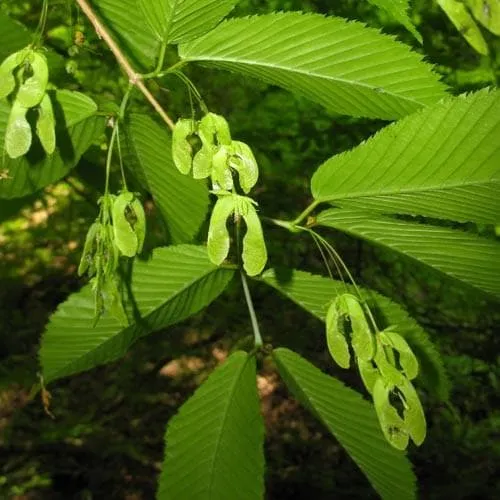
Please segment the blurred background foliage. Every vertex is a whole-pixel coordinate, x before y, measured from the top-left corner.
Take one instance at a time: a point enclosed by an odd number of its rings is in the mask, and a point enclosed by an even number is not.
[[[139,341],[123,360],[51,385],[53,420],[44,413],[40,400],[29,393],[38,371],[36,354],[41,333],[49,316],[66,296],[82,285],[75,272],[87,226],[96,215],[96,202],[103,185],[104,142],[90,150],[70,177],[27,199],[0,202],[0,498],[27,499],[153,499],[162,456],[164,425],[204,378],[251,330],[238,282],[228,289],[222,298],[191,319]],[[498,305],[417,264],[339,234],[328,234],[359,283],[374,288],[406,306],[412,315],[428,330],[443,355],[453,387],[450,407],[423,396],[429,423],[429,436],[421,448],[408,451],[420,482],[420,498],[491,499],[500,497],[500,338]],[[353,147],[384,126],[384,122],[340,117],[275,87],[227,73],[189,67],[189,73],[211,109],[228,117],[234,136],[252,145],[261,166],[262,177],[256,193],[263,215],[291,219],[309,203],[309,178],[319,164],[332,155]],[[368,483],[333,438],[289,398],[268,361],[262,360],[258,382],[266,425],[267,499],[374,498]],[[337,15],[379,27],[423,53],[457,94],[497,83],[500,76],[500,40],[484,31],[491,55],[479,56],[463,39],[433,0],[412,0],[412,17],[425,41],[422,48],[409,33],[362,0],[241,0],[234,14],[264,13],[276,10],[299,10]],[[70,1],[50,1],[47,45],[67,60],[51,75],[55,84],[89,93],[104,110],[114,109],[127,83],[112,57]],[[256,306],[266,341],[295,348],[320,367],[361,391],[356,374],[335,369],[326,354],[322,325],[290,303],[258,285],[254,290]],[[285,265],[322,273],[324,266],[310,240],[266,226],[271,266]],[[170,76],[150,86],[174,118],[190,112],[184,84]],[[6,14],[32,29],[37,25],[41,1],[1,0],[0,16]],[[167,241],[151,202],[147,200],[151,247]],[[131,104],[135,110],[148,110],[138,96]]]

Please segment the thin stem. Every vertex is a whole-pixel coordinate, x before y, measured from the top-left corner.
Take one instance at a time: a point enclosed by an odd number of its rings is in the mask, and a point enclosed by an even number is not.
[[[200,93],[192,81],[183,73],[179,71],[175,71],[172,73],[182,80],[188,88],[189,91],[192,91],[198,102],[201,108],[204,113],[208,113],[208,109],[203,100]]]
[[[302,227],[297,225],[296,226],[294,222],[285,221],[277,219],[270,218],[262,215],[261,219],[265,222],[269,222],[277,226],[284,228],[293,233],[298,233],[304,230],[306,229]]]
[[[113,128],[109,144],[106,162],[106,168],[105,191],[105,196],[109,194],[109,184],[111,168],[113,154],[114,146],[118,133],[118,119],[116,118],[114,120]]]
[[[157,64],[156,71],[155,69],[156,76],[161,73],[164,63],[168,44],[166,42],[162,42],[160,47],[160,51]]]
[[[314,209],[319,205],[320,201],[316,200],[315,200],[291,223],[294,225],[299,225],[303,220],[307,218]]]
[[[124,191],[128,191],[128,189],[125,174],[123,161],[121,148],[121,144],[119,132],[119,124],[117,124],[117,148],[119,161],[122,180],[123,187]]]
[[[180,60],[165,70],[160,73],[159,76],[164,76],[167,74],[176,72],[180,70],[183,66],[187,65],[187,61],[181,60]]]
[[[372,313],[365,300],[364,299],[363,303],[365,307],[364,308],[370,320],[375,331],[378,332],[379,330],[378,326]]]
[[[97,34],[106,44],[112,52],[120,65],[127,75],[130,83],[138,88],[169,127],[173,131],[174,123],[159,103],[147,88],[144,83],[140,74],[135,71],[119,47],[114,41],[104,26],[93,11],[87,0],[75,0],[80,7],[93,26]]]
[[[339,262],[347,276],[353,285],[359,297],[362,298],[360,291],[352,275],[343,260],[338,253],[330,243],[324,239],[324,238],[314,231],[308,228],[308,232],[313,233],[318,240],[325,246],[333,257]]]
[[[252,299],[248,285],[245,272],[242,267],[241,260],[240,228],[241,220],[239,216],[235,222],[236,242],[238,264],[246,301],[251,321],[254,337],[254,345],[256,350],[263,346],[263,341],[260,330]]]
[[[367,304],[365,299],[348,268],[338,253],[331,244],[318,234],[311,229],[308,228],[304,229],[320,241],[325,247],[332,257],[332,261],[340,263],[342,267],[348,278],[352,284],[358,296],[363,303],[365,307],[364,307],[375,331],[379,331],[377,324],[373,315],[370,309]]]
[[[43,0],[42,10],[41,13],[38,25],[35,32],[35,36],[33,45],[36,46],[41,43],[45,30],[48,14],[48,6],[49,0]]]
[[[341,280],[345,283],[339,263],[354,287],[357,294],[365,305],[365,309],[376,332],[379,330],[373,315],[370,309],[367,305],[352,275],[337,251],[322,237],[317,233],[311,229],[306,227],[300,226],[299,223],[308,216],[321,201],[316,200],[295,220],[291,222],[264,217],[263,220],[268,221],[280,227],[287,229],[291,232],[296,233],[302,231],[308,232],[312,237],[319,249],[330,277],[332,279],[332,274],[323,250],[322,245],[326,249],[334,263]]]
[[[239,269],[241,270],[242,265],[241,260],[241,240],[240,242],[241,221],[240,217],[235,214],[235,229],[236,247],[238,266]]]
[[[134,87],[131,83],[129,86],[121,102],[118,115],[115,119],[112,135],[110,141],[106,165],[106,181],[105,194],[108,194],[109,184],[109,179],[114,145],[117,138],[117,148],[121,173],[124,191],[128,191],[127,187],[122,156],[119,132],[119,123],[124,119],[126,110],[130,97],[132,91]]]
[[[160,76],[164,74],[165,72],[163,69],[166,54],[166,50],[169,44],[163,41],[160,46],[160,50],[157,63],[155,70],[149,73],[140,74],[141,79],[145,80],[155,78]]]
[[[126,92],[125,93],[119,108],[119,119],[122,120],[124,119],[125,115],[126,108],[128,104],[133,88],[133,84],[129,83],[129,85]]]
[[[315,243],[319,249],[323,259],[328,271],[330,278],[333,279],[333,274],[329,265],[328,260],[325,255],[324,252],[321,240],[317,236],[314,232],[310,232],[311,235]],[[329,254],[329,256],[333,262],[340,278],[345,286],[345,283],[342,272],[338,263],[334,256],[330,253],[328,248],[325,249]]]
[[[187,87],[188,93],[189,103],[190,107],[191,115],[192,122],[194,123],[196,119],[195,104],[194,106],[193,96],[193,92],[190,86]]]
[[[256,348],[261,348],[263,345],[263,340],[260,331],[251,295],[248,286],[245,273],[244,271],[240,269],[240,273],[245,296],[250,316],[253,331],[254,335],[254,343]]]

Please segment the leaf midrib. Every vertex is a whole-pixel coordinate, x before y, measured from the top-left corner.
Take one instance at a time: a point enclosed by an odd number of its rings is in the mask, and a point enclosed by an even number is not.
[[[70,362],[62,366],[50,376],[47,376],[48,379],[55,379],[59,373],[71,366],[77,361],[79,362],[94,353],[97,349],[101,349],[106,346],[109,342],[113,341],[118,335],[122,335],[127,331],[136,328],[141,333],[136,340],[142,336],[147,334],[145,329],[135,322],[127,327],[123,328],[119,332],[112,336],[107,338],[106,340],[85,353],[84,355],[76,359],[71,360]],[[156,307],[148,312],[146,316],[142,317],[145,322],[155,313],[169,302],[183,293],[188,289],[194,286],[199,281],[203,280],[211,273],[218,272],[220,268],[215,268],[190,282],[189,284],[182,287],[178,292],[171,296],[166,300],[162,302]]]
[[[422,260],[422,255],[416,255],[411,251],[406,248],[396,248],[388,243],[384,240],[375,239],[371,234],[363,233],[355,226],[347,227],[340,227],[332,225],[325,225],[320,222],[317,225],[329,228],[349,235],[359,240],[365,241],[377,247],[384,249],[389,249],[405,258],[417,263],[430,271],[439,273],[452,279],[458,281],[465,287],[472,287],[473,290],[486,294],[495,295],[494,292],[488,291],[474,282],[471,282],[469,278],[464,278],[456,274],[456,271],[444,270],[430,263],[426,260]],[[405,221],[395,221],[403,225]],[[392,222],[386,221],[380,218],[380,222]],[[417,227],[419,223],[410,223]],[[435,238],[439,238],[438,234]]]
[[[173,0],[173,5],[171,9],[170,14],[167,19],[167,24],[165,28],[163,38],[164,38],[163,42],[165,43],[169,41],[169,38],[174,20],[177,7],[180,0]]]
[[[223,419],[220,426],[221,432],[218,432],[217,440],[214,452],[212,458],[210,467],[209,500],[212,500],[212,489],[215,475],[214,471],[216,467],[215,462],[216,462],[217,452],[221,444],[222,430],[225,426],[229,411],[228,410],[233,402],[234,398],[234,394],[241,378],[251,357],[247,355],[245,361],[242,365],[239,372],[238,376],[234,378],[233,384],[230,390],[230,396],[227,400],[227,405],[225,405],[225,410]]]
[[[280,364],[292,381],[294,386],[303,399],[300,402],[315,415],[318,420],[322,423],[348,453],[351,458],[357,465],[371,484],[372,482],[364,469],[370,467],[371,477],[376,477],[387,485],[387,479],[391,481],[398,476],[398,470],[391,467],[390,472],[380,464],[380,459],[378,456],[378,461],[373,461],[372,457],[367,455],[363,456],[358,455],[356,459],[352,456],[351,452],[358,452],[364,450],[362,443],[350,429],[335,427],[329,424],[326,418],[323,418],[322,413],[316,409],[314,402],[318,406],[325,408],[324,402],[324,398],[320,396],[315,397],[309,395],[309,391],[303,388],[299,381],[301,377],[307,379],[311,372],[307,370],[296,376],[289,370],[287,365],[280,360]],[[350,402],[359,406],[360,402],[369,403],[358,394],[360,396],[358,400],[353,399],[349,399]],[[282,355],[289,363],[293,363],[285,350]],[[348,445],[344,444],[344,438],[350,439],[354,437],[355,442],[351,441]],[[322,381],[329,377],[336,381],[327,374],[321,373],[322,377]],[[335,410],[329,414],[335,415],[339,412]],[[381,476],[381,471],[386,473]],[[324,387],[325,383],[320,385]]]
[[[371,86],[365,83],[354,80],[348,80],[344,78],[335,77],[304,70],[282,66],[275,64],[265,63],[248,59],[244,60],[240,59],[201,56],[199,57],[190,57],[182,58],[183,61],[190,62],[202,61],[215,64],[216,62],[231,63],[238,65],[245,65],[263,67],[280,70],[292,74],[296,73],[321,80],[325,80],[333,82],[347,84],[351,86],[358,87],[370,90],[374,92],[380,86]],[[426,106],[426,104],[413,98],[384,89],[383,95],[415,104],[422,107]]]
[[[437,192],[450,190],[456,188],[470,187],[487,185],[491,183],[500,182],[500,178],[492,177],[488,179],[480,181],[471,181],[467,182],[444,184],[442,183],[438,186],[428,186],[424,185],[415,187],[401,188],[394,187],[392,190],[362,191],[326,196],[315,198],[318,203],[330,202],[345,199],[352,199],[383,196],[396,196],[402,194],[410,194],[419,193],[424,194],[428,192]],[[334,176],[332,175],[330,179]]]

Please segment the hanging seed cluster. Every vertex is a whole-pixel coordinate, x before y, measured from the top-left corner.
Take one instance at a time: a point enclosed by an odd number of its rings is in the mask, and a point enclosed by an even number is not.
[[[242,258],[244,268],[248,275],[253,276],[262,272],[267,261],[267,251],[260,221],[256,209],[257,203],[249,197],[240,195],[236,192],[235,176],[242,191],[247,195],[257,182],[259,175],[258,165],[250,147],[242,142],[232,140],[228,123],[222,116],[209,112],[199,122],[192,119],[180,119],[176,124],[173,132],[172,149],[174,163],[180,172],[186,175],[192,173],[194,179],[211,178],[213,191],[218,197],[211,216],[207,245],[209,257],[214,264],[219,265],[227,258],[230,246],[230,237],[227,227],[227,220],[232,217],[236,221],[243,219],[246,225],[246,233],[243,239]]]
[[[141,203],[134,194],[128,191],[124,191],[117,196],[109,194],[105,195],[99,200],[100,210],[99,215],[88,231],[78,271],[79,276],[86,274],[90,279],[95,301],[95,324],[106,309],[124,325],[128,325],[128,320],[123,307],[122,296],[120,292],[118,270],[120,256],[132,257],[141,252],[145,238],[146,224],[145,214]]]
[[[350,367],[352,349],[364,385],[373,398],[375,408],[380,425],[385,436],[391,445],[400,450],[407,449],[410,437],[417,446],[423,443],[426,433],[426,425],[425,416],[417,393],[411,382],[418,375],[419,367],[418,361],[405,339],[390,328],[380,332],[372,333],[363,306],[356,296],[349,294],[341,294],[330,304],[326,318],[326,336],[328,349],[335,362],[341,367],[346,369]]]
[[[38,112],[36,124],[36,134],[47,154],[52,154],[56,146],[55,121],[52,104],[47,91],[49,72],[46,58],[44,54],[27,47],[7,57],[0,66],[0,100],[6,98],[11,99],[12,103],[5,136],[5,150],[10,158],[14,159],[25,155],[31,147],[33,134],[27,115],[29,110],[34,109]]]

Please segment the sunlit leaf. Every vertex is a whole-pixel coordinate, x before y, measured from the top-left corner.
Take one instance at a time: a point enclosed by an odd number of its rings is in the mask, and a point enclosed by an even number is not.
[[[311,185],[315,199],[343,206],[390,214],[421,215],[464,222],[495,223],[500,219],[500,206],[499,200],[500,183],[500,91],[483,90],[476,93],[447,99],[442,103],[418,112],[384,128],[376,135],[352,150],[333,157],[320,166],[312,178]]]
[[[460,33],[477,52],[484,55],[488,54],[488,47],[478,26],[464,4],[461,0],[437,0],[438,3],[455,26]]]
[[[108,31],[115,40],[133,61],[144,68],[151,68],[155,65],[159,50],[159,42],[153,31],[149,26],[144,16],[143,12],[139,7],[138,0],[92,0],[92,6],[104,22]]]
[[[139,5],[151,28],[159,40],[170,43],[177,43],[191,40],[210,30],[233,9],[239,0],[138,0]]]
[[[325,374],[297,354],[287,349],[281,348],[272,352],[280,374],[295,397],[322,422],[336,438],[359,467],[382,498],[407,499],[416,499],[415,478],[409,462],[404,454],[391,447],[383,436],[373,407],[356,392],[346,387],[339,381]]]
[[[264,431],[256,385],[256,364],[254,356],[238,351],[233,354],[219,367],[210,376],[181,408],[178,413],[169,423],[165,437],[166,449],[157,500],[183,499],[204,500],[209,498],[220,500],[261,500],[264,496],[264,458],[263,449]]]
[[[500,297],[500,243],[492,239],[482,237],[460,230],[394,219],[353,210],[329,209],[319,214],[315,221],[319,225],[337,229],[375,244],[380,245],[407,256],[488,293]]]
[[[493,34],[500,35],[500,2],[497,0],[465,0],[465,4],[470,8],[475,18]]]
[[[81,291],[71,295],[52,315],[42,338],[40,360],[45,382],[93,368],[121,357],[138,338],[185,319],[209,304],[223,291],[233,275],[233,271],[216,267],[209,260],[203,247],[182,245],[156,249],[151,260],[146,262],[138,261],[134,264],[130,288],[132,297],[131,325],[125,328],[111,315],[106,312],[93,329],[94,299],[90,286],[85,286]]]
[[[412,33],[419,42],[423,43],[422,37],[415,27],[409,16],[408,12],[410,3],[409,0],[367,0],[371,3],[384,10],[395,20],[404,26],[408,31]]]
[[[421,57],[393,39],[360,23],[316,14],[288,13],[275,13],[266,15],[226,21],[205,35],[191,42],[179,46],[179,54],[183,61],[197,61],[207,65],[238,72],[261,79],[302,95],[336,112],[349,115],[389,119],[399,118],[428,105],[434,104],[445,95],[445,88]]]

